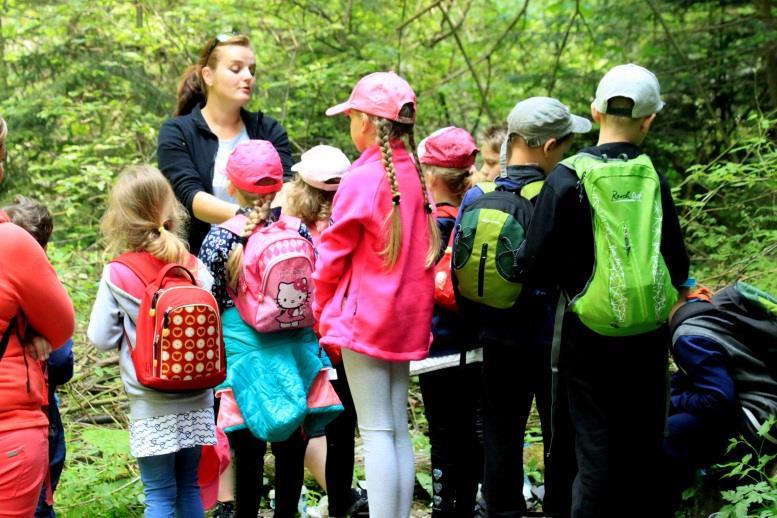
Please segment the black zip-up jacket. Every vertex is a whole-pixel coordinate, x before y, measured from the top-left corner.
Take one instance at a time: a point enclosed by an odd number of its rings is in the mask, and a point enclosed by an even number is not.
[[[570,298],[580,293],[593,273],[594,265],[594,242],[591,209],[587,196],[574,171],[559,163],[550,173],[536,202],[533,217],[527,233],[526,245],[521,255],[525,278],[536,286],[548,288],[559,285]],[[688,277],[690,262],[684,243],[679,221],[667,180],[659,173],[663,218],[662,225],[661,252],[671,277],[673,285],[678,289]],[[629,143],[609,143],[584,149],[579,152],[600,156],[604,154],[611,157],[617,157],[624,154],[631,160],[642,153],[638,147]]]
[[[206,234],[210,228],[210,224],[196,219],[193,214],[192,203],[197,192],[213,193],[212,186],[214,166],[219,144],[218,138],[210,129],[201,112],[201,108],[198,106],[189,114],[168,119],[161,127],[158,138],[157,156],[158,166],[162,173],[168,178],[178,199],[188,211],[191,218],[188,241],[191,252],[196,255]],[[288,180],[291,176],[292,157],[287,133],[279,122],[261,112],[251,112],[241,109],[241,116],[249,138],[270,141],[280,156],[284,172],[284,179]]]

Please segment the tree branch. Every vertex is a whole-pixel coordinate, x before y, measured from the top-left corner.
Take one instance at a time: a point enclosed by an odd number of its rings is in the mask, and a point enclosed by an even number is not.
[[[477,59],[472,62],[473,65],[477,65],[490,58],[493,53],[498,49],[499,49],[503,41],[514,28],[526,12],[530,0],[525,0],[523,6],[495,42],[490,49],[485,52]],[[469,68],[464,68],[450,74],[435,84],[425,90],[426,92],[438,90],[437,89],[467,72]]]
[[[667,25],[661,13],[657,8],[652,0],[646,0],[646,2],[660,24],[676,54],[683,60],[688,61],[688,58],[680,48],[674,36]],[[693,85],[700,100],[702,100],[709,113],[713,120],[720,120],[710,102],[704,90],[699,83],[698,79],[694,78]]]
[[[561,57],[566,47],[571,30],[572,27],[576,19],[580,13],[580,9],[579,0],[577,0],[575,10],[568,22],[561,45],[555,57],[554,65],[552,70],[550,82],[548,88],[548,96],[552,96],[552,93],[555,86],[558,71],[560,64]]]
[[[447,9],[440,5],[437,6],[442,13],[445,20],[451,28],[454,39],[461,54],[464,59],[481,96],[482,104],[490,118],[494,118],[493,114],[488,104],[487,91],[482,85],[474,66],[469,58],[457,31],[456,27],[450,18]]]

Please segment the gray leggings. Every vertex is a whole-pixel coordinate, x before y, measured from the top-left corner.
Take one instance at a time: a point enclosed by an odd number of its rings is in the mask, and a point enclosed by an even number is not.
[[[369,501],[370,518],[408,518],[411,509],[415,475],[414,454],[408,428],[407,407],[409,372],[409,362],[391,362],[370,357],[344,348],[342,355],[357,414],[358,425],[363,442]]]

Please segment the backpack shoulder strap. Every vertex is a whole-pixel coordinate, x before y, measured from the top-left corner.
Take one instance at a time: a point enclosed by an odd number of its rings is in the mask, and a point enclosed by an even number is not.
[[[2,358],[6,350],[12,333],[16,329],[18,333],[17,324],[17,317],[15,316],[8,322],[8,326],[4,332],[0,341],[0,361]]]
[[[300,218],[282,213],[277,221],[280,224],[285,228],[297,230],[301,227],[303,223]]]
[[[483,181],[476,184],[476,186],[481,189],[481,191],[485,194],[495,191],[497,187],[496,183],[493,181]]]
[[[146,252],[127,252],[113,259],[111,262],[121,264],[129,269],[142,281],[144,285],[149,285],[157,276],[163,264],[163,263]]]
[[[544,184],[544,180],[538,180],[525,184],[520,190],[520,195],[528,200],[532,199],[538,195]]]
[[[455,219],[458,215],[458,207],[450,206],[452,205],[440,205],[436,206],[437,210],[437,217]]]
[[[241,235],[245,226],[246,216],[242,214],[238,214],[220,224],[219,227],[223,228],[239,236]]]

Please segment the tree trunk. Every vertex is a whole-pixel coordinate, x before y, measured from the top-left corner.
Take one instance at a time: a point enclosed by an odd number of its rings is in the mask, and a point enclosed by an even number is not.
[[[774,17],[772,13],[773,4],[772,0],[756,0],[755,3],[760,18],[768,32],[770,42],[765,50],[764,55],[768,90],[772,109],[777,109],[777,25]]]

